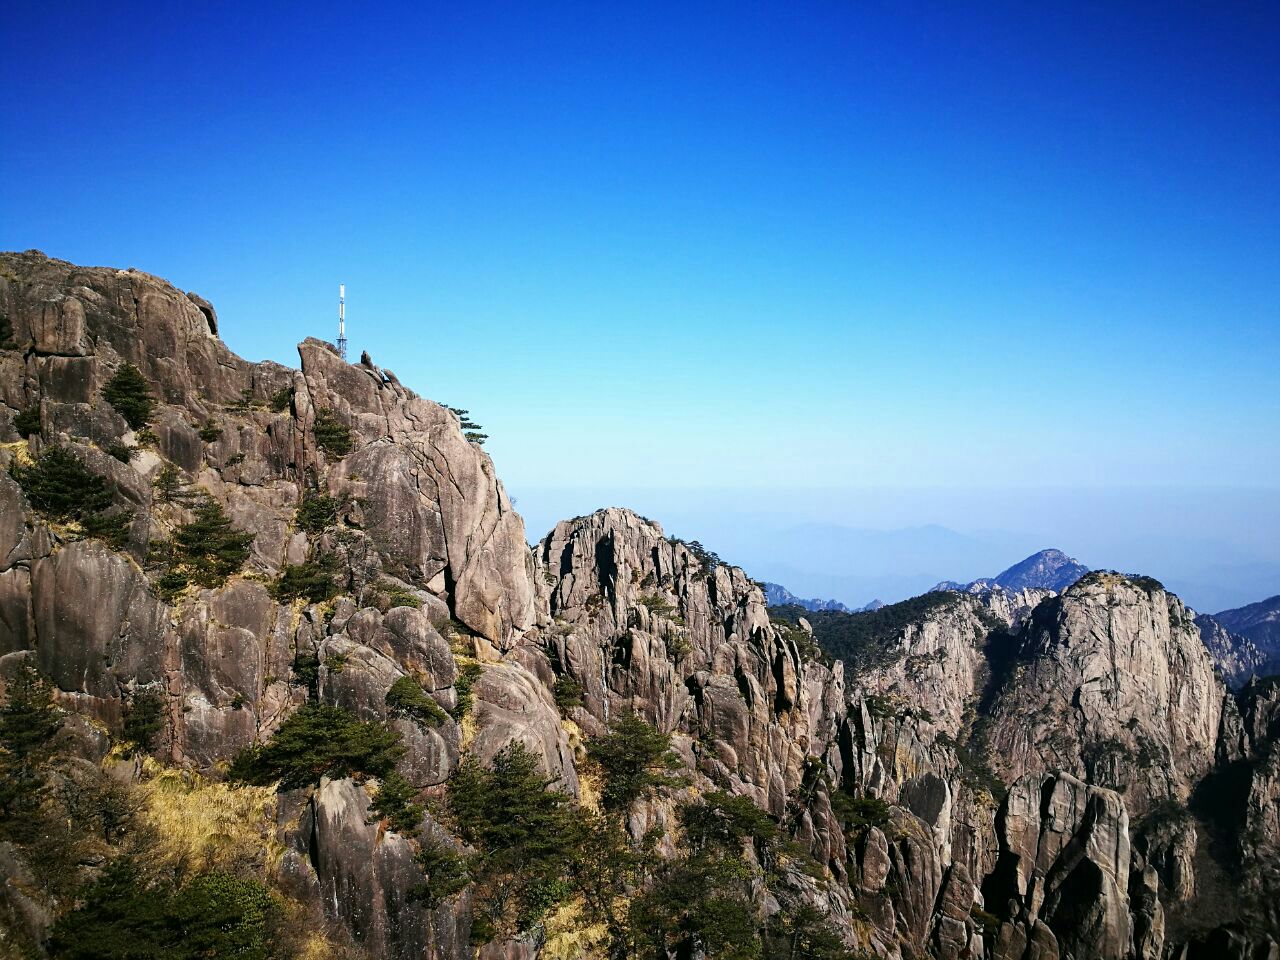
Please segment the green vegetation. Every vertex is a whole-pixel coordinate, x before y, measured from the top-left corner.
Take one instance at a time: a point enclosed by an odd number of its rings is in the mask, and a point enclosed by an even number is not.
[[[194,509],[194,520],[176,527],[169,544],[154,544],[153,557],[167,565],[162,589],[174,594],[192,583],[208,588],[218,587],[241,569],[248,558],[255,535],[234,530],[221,505],[214,499],[206,497]]]
[[[779,868],[784,860],[804,861],[808,859],[785,840],[771,818],[745,798],[716,791],[680,810],[690,852],[656,866],[651,884],[631,901],[628,914],[629,938],[640,956],[702,954],[715,960],[758,960],[780,958],[815,960],[852,960],[824,916],[809,907],[786,907],[786,871]],[[756,891],[777,898],[784,908],[766,919],[756,905]],[[819,873],[817,864],[808,863],[806,872]]]
[[[132,511],[121,510],[110,513],[95,513],[87,515],[81,522],[81,529],[86,537],[103,541],[116,550],[124,548],[134,517]]]
[[[287,411],[291,406],[294,394],[292,386],[287,386],[279,389],[271,394],[268,400],[268,405],[271,410],[276,413],[281,413]]]
[[[468,410],[458,408],[446,407],[459,418],[461,428],[467,441],[483,445],[484,441],[488,439],[488,435],[483,432],[481,425],[471,420]]]
[[[129,463],[137,453],[137,449],[120,442],[115,442],[107,445],[105,450],[109,455],[123,463]]]
[[[267,743],[250,747],[240,753],[231,765],[229,777],[234,781],[264,786],[279,782],[281,789],[291,789],[317,783],[321,777],[372,776],[386,778],[404,751],[397,734],[380,724],[361,721],[343,708],[307,702],[290,715]]]
[[[860,837],[873,827],[883,829],[888,825],[890,817],[890,805],[884,800],[873,797],[853,797],[843,792],[835,792],[830,796],[831,810],[847,835]]]
[[[21,842],[35,826],[44,782],[44,768],[52,754],[51,741],[63,724],[62,715],[53,705],[51,686],[29,663],[22,663],[8,680],[6,701],[0,709],[0,813],[0,837]]]
[[[416,679],[407,675],[396,680],[391,686],[385,696],[386,705],[394,713],[431,726],[437,726],[449,716],[440,705],[427,693]]]
[[[32,465],[24,466],[15,459],[10,464],[10,474],[23,490],[33,508],[51,520],[77,523],[85,536],[100,539],[117,549],[122,547],[134,514],[128,511],[112,511],[113,499],[105,478],[90,471],[74,453],[62,447],[47,447]]]
[[[483,671],[479,664],[468,662],[460,666],[454,685],[457,702],[456,706],[452,712],[454,719],[460,721],[470,712],[474,699],[474,685],[480,679]]]
[[[195,960],[208,957],[233,957],[242,960],[268,960],[273,954],[274,927],[280,906],[265,886],[256,880],[215,872],[204,873],[177,887],[158,881],[148,881],[141,867],[132,858],[122,857],[110,863],[100,878],[88,890],[82,904],[55,924],[50,941],[50,955],[59,960]]]
[[[284,602],[303,600],[309,603],[323,603],[338,595],[339,587],[336,579],[337,561],[330,554],[317,559],[299,564],[288,564],[283,568],[280,578],[272,587],[273,596]]]
[[[962,602],[958,595],[948,592],[932,592],[872,611],[849,613],[838,611],[808,611],[793,604],[770,608],[770,616],[794,626],[802,616],[812,624],[817,645],[832,657],[843,661],[851,672],[856,674],[872,668],[892,664],[900,656],[895,642],[909,624]]]
[[[221,439],[222,435],[222,429],[211,419],[207,419],[198,431],[200,439],[206,443],[214,443]]]
[[[677,609],[665,598],[656,594],[646,594],[637,598],[637,602],[646,608],[653,614],[657,616],[668,616]]]
[[[138,369],[130,363],[124,363],[105,385],[102,391],[103,396],[121,415],[132,429],[137,430],[148,425],[155,406],[155,400],[150,394],[146,380]]]
[[[65,521],[78,521],[89,515],[102,512],[111,506],[112,498],[105,479],[89,470],[75,453],[61,447],[46,447],[32,466],[22,466],[15,458],[10,467],[11,476],[19,483],[34,509],[51,519]]]
[[[51,685],[26,662],[6,668],[5,698],[0,706],[0,835],[10,867],[19,871],[23,899],[37,912],[35,925],[23,911],[8,912],[0,926],[0,957],[49,957],[59,960],[196,960],[214,957],[285,960],[331,953],[303,953],[305,934],[298,933],[301,907],[275,895],[253,875],[262,869],[257,854],[265,821],[251,822],[263,810],[262,791],[232,790],[222,783],[199,787],[200,777],[187,773],[156,776],[149,760],[142,783],[124,782],[78,755],[75,738],[59,737],[64,715],[53,705]],[[140,722],[141,694],[132,703],[125,733],[145,741],[151,722]],[[37,927],[51,922],[47,942],[36,943]],[[204,843],[216,838],[217,853]]]
[[[412,591],[392,581],[382,579],[376,586],[378,597],[378,605],[384,611],[396,607],[402,607],[421,608],[422,600]]]
[[[173,464],[165,462],[152,482],[158,500],[165,503],[173,502],[181,497],[183,485],[181,471]]]
[[[588,754],[602,772],[604,783],[601,798],[602,807],[613,812],[625,811],[635,800],[659,787],[677,787],[688,783],[686,779],[671,773],[684,767],[683,761],[670,748],[671,735],[662,733],[633,713],[625,713],[613,719],[607,732],[589,743]]]
[[[447,786],[448,810],[459,836],[478,851],[467,868],[477,888],[474,898],[473,932],[478,942],[526,930],[570,892],[565,877],[578,840],[573,807],[569,795],[550,788],[554,780],[539,773],[536,757],[517,741],[499,752],[488,769],[473,758],[465,759]]]
[[[165,716],[163,697],[153,691],[143,690],[135,693],[127,702],[124,713],[122,736],[129,748],[129,753],[147,753],[153,748],[156,737],[163,728]]]
[[[243,389],[237,399],[227,407],[234,413],[246,413],[254,409],[262,407],[263,403],[256,398],[253,387],[250,386]]]
[[[433,909],[449,898],[461,892],[471,881],[470,867],[471,858],[434,839],[422,842],[415,856],[416,861],[427,876],[426,882],[409,890],[409,898],[424,903],[429,909]]]
[[[567,676],[557,677],[553,690],[554,698],[558,708],[562,713],[583,704],[584,688],[577,680]]]
[[[331,409],[325,408],[317,411],[315,415],[314,431],[317,447],[335,457],[340,458],[352,450],[352,436],[350,428],[340,420]]]
[[[393,769],[382,778],[376,795],[370,807],[370,811],[377,819],[385,821],[390,829],[407,837],[415,836],[418,832],[425,808],[416,801],[417,792],[403,776]]]
[[[318,534],[337,523],[340,504],[338,499],[316,491],[307,491],[302,495],[295,513],[295,522],[300,530],[313,534]]]
[[[41,412],[38,404],[20,411],[14,416],[12,423],[14,430],[24,439],[41,433]]]

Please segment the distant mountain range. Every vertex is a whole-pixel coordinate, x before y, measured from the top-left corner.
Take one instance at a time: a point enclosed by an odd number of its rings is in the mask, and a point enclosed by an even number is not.
[[[1028,589],[1050,590],[1060,592],[1073,584],[1090,571],[1087,567],[1058,549],[1044,549],[1013,565],[994,577],[980,579],[964,584],[953,581],[943,581],[932,587],[933,591],[956,591],[972,593],[999,587],[1012,592],[1017,592]]]
[[[852,608],[836,600],[806,599],[795,596],[785,587],[779,584],[766,582],[764,585],[767,604],[771,606],[783,606],[794,605],[813,612],[822,611],[832,611],[850,613],[873,611],[883,606],[882,601],[874,600],[862,607]]]
[[[1237,689],[1247,682],[1251,676],[1268,676],[1280,673],[1280,594],[1265,600],[1210,615],[1200,615],[1195,618],[1203,640],[1229,685]]]

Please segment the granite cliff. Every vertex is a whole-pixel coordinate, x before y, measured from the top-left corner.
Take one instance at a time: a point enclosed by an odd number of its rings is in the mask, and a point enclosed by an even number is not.
[[[490,461],[454,411],[418,396],[369,359],[348,365],[325,342],[304,341],[298,370],[239,359],[221,342],[213,306],[140,271],[79,267],[31,252],[0,255],[0,467],[0,664],[11,718],[40,676],[50,685],[43,738],[19,737],[6,720],[4,762],[41,785],[23,806],[4,793],[5,808],[58,824],[77,783],[119,798],[138,827],[89,838],[7,827],[0,848],[0,956],[90,956],[74,931],[113,930],[102,898],[121,888],[120,864],[142,863],[183,924],[196,924],[178,908],[199,884],[266,881],[272,909],[290,920],[261,955],[381,958],[757,957],[1120,958],[1277,957],[1280,928],[1280,705],[1275,684],[1255,680],[1234,695],[1224,683],[1183,603],[1151,579],[1096,572],[1064,584],[936,593],[865,613],[768,608],[762,583],[637,514],[616,507],[562,522],[531,547]],[[532,782],[534,816],[502,820],[496,799]],[[70,461],[53,450],[72,453],[93,508],[49,479]],[[57,879],[43,869],[59,842],[79,850]],[[151,404],[142,414],[125,401],[132,368]],[[242,905],[218,902],[231,913],[219,930],[249,928]],[[640,743],[656,744],[645,762],[627,767]],[[344,736],[362,749],[332,756]]]

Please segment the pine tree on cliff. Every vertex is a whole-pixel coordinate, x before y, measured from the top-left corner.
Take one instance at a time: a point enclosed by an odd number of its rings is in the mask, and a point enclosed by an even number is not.
[[[39,795],[43,782],[43,768],[51,756],[53,738],[63,725],[61,714],[53,704],[52,687],[31,665],[24,662],[8,680],[6,700],[0,711],[0,809],[4,835],[16,839],[30,826],[32,815],[39,803]]]
[[[104,387],[102,392],[104,397],[124,418],[130,427],[136,430],[146,426],[149,421],[155,405],[154,399],[150,394],[146,380],[138,369],[131,364],[127,363],[120,367]]]

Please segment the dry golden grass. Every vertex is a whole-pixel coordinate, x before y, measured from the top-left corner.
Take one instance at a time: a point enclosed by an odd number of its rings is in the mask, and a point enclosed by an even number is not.
[[[276,794],[272,787],[231,786],[225,783],[210,781],[192,772],[165,768],[149,759],[144,766],[145,779],[138,787],[145,802],[143,815],[158,837],[156,854],[160,862],[172,868],[184,870],[232,869],[254,865],[274,876],[285,849],[275,835]]]
[[[541,960],[587,960],[605,955],[608,943],[607,927],[602,923],[583,925],[581,904],[570,901],[558,907],[545,921],[546,942],[540,954]]]

